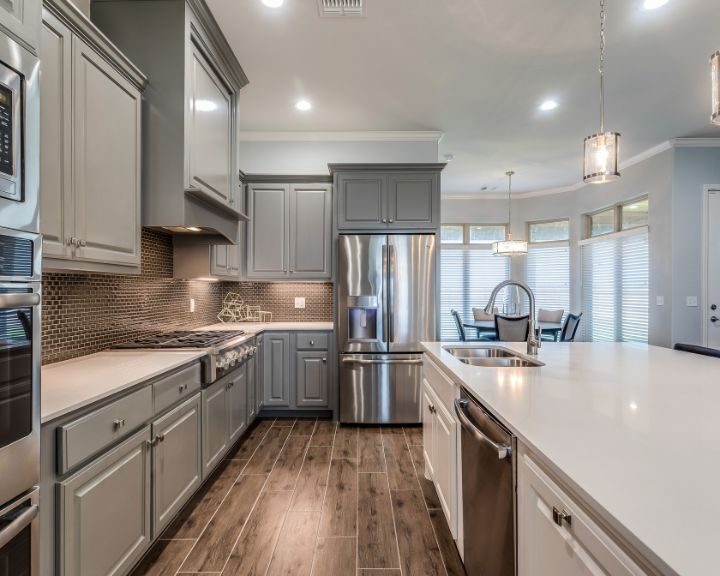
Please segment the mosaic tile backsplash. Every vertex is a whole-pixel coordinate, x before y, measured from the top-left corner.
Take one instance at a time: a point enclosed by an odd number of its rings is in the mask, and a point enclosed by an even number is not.
[[[42,344],[43,365],[96,352],[139,335],[177,328],[195,328],[215,322],[224,296],[229,291],[237,292],[247,301],[273,313],[273,321],[332,321],[332,283],[307,283],[207,282],[172,279],[172,236],[150,230],[142,230],[142,273],[138,275],[119,275],[64,273],[47,273],[43,275]],[[295,296],[305,296],[306,309],[294,309]],[[195,298],[195,313],[190,312],[190,298]]]

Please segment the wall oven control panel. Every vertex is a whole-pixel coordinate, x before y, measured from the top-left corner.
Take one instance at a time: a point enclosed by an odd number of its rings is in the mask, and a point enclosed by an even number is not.
[[[22,171],[22,162],[21,158],[22,144],[22,78],[16,71],[0,63],[0,197],[19,202],[23,202]]]

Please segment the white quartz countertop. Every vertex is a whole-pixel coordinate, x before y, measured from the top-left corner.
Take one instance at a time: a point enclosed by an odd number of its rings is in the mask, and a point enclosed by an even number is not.
[[[42,367],[41,378],[41,423],[45,423],[153,378],[204,356],[206,352],[199,350],[186,351],[164,350],[112,350],[98,353]]]
[[[255,323],[248,322],[226,323],[218,323],[202,327],[200,330],[244,330],[250,334],[257,334],[267,331],[331,331],[335,328],[333,322],[277,322]]]
[[[720,536],[720,360],[651,346],[613,343],[544,343],[537,359],[547,364],[539,368],[490,368],[465,365],[443,349],[443,343],[423,343],[428,354],[450,378],[462,385],[527,445],[551,463],[577,493],[665,573],[687,576],[704,576],[718,572],[717,548]],[[525,343],[500,345],[525,353]]]

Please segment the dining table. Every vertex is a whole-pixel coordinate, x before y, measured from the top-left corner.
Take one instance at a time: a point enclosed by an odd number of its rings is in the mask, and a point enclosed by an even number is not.
[[[480,339],[484,336],[495,336],[496,334],[494,320],[474,320],[472,321],[464,321],[462,325],[466,328],[475,330],[478,339]],[[554,341],[557,341],[559,335],[562,330],[562,323],[558,322],[551,322],[543,321],[538,323],[538,329],[542,329],[542,333],[552,335]]]

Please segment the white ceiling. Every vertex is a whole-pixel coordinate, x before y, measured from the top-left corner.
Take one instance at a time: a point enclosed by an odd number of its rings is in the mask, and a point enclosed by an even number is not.
[[[599,2],[583,0],[368,0],[368,17],[355,19],[319,18],[316,0],[287,0],[279,10],[266,7],[258,0],[207,0],[251,82],[241,93],[241,129],[251,131],[441,130],[440,159],[448,152],[456,157],[443,174],[443,191],[453,195],[505,188],[504,172],[513,168],[517,173],[514,183],[518,192],[572,185],[581,179],[583,138],[598,130],[598,86],[597,69]],[[710,125],[709,55],[720,47],[717,0],[673,0],[655,12],[642,9],[642,0],[609,0],[606,74],[607,128],[623,133],[621,155],[626,159],[673,137],[720,137],[720,128]],[[561,107],[547,114],[536,108],[547,97],[557,98]],[[303,96],[315,105],[309,114],[296,111],[293,103]]]

